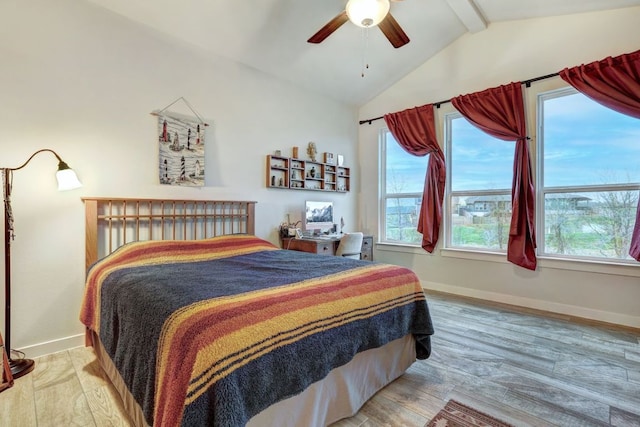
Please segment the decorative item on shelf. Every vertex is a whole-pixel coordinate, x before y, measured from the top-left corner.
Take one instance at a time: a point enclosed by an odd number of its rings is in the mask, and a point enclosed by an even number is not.
[[[23,168],[38,154],[45,151],[53,154],[58,161],[58,169],[56,176],[58,183],[58,191],[63,191],[75,189],[82,186],[75,173],[61,158],[56,152],[50,149],[42,149],[33,153],[21,166],[14,168],[0,168],[2,172],[4,203],[4,223],[5,237],[4,241],[5,265],[5,347],[12,376],[14,380],[32,371],[34,367],[34,361],[23,357],[19,359],[12,359],[11,339],[11,241],[15,238],[14,233],[14,219],[11,207],[11,195],[13,183],[13,172]]]
[[[309,142],[307,149],[307,153],[312,161],[316,161],[317,150],[316,145],[314,142]]]
[[[282,154],[281,150],[275,150],[274,155],[279,157],[283,155]]]
[[[294,146],[292,150],[292,156],[294,159],[298,159],[298,147],[296,146]]]
[[[283,178],[280,178],[279,181],[279,186],[282,187],[284,186],[284,183]]]
[[[324,152],[324,163],[329,164],[334,164],[334,157],[333,153]]]
[[[337,166],[343,166],[344,162],[344,156],[339,154],[337,156]]]
[[[315,167],[312,167],[310,171],[310,177],[314,178],[316,174],[316,172]]]
[[[271,186],[275,186],[276,181],[276,177],[274,176],[272,176],[271,179]]]

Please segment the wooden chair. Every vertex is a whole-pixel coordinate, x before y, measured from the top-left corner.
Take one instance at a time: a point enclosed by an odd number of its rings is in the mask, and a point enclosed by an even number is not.
[[[2,360],[1,364],[2,368],[2,375],[0,375],[2,381],[0,381],[0,392],[8,388],[12,387],[14,382],[13,378],[9,364],[8,357],[1,334],[0,335],[0,342],[1,356],[0,356]]]
[[[360,255],[362,250],[363,234],[362,232],[356,232],[352,233],[346,233],[341,239],[335,254],[336,256],[340,256],[357,259],[360,259]]]

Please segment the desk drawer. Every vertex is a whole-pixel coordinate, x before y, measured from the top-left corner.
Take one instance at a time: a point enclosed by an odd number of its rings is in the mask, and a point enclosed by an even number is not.
[[[286,239],[283,244],[284,249],[301,251],[305,252],[331,256],[335,254],[335,242],[331,241],[327,241],[306,239]]]
[[[372,261],[373,261],[373,251],[370,249],[366,250],[363,250],[361,253],[361,260]]]
[[[335,255],[334,244],[333,242],[323,242],[318,244],[316,248],[317,252],[316,253],[320,255],[331,255],[331,256]]]
[[[361,251],[361,260],[373,261],[373,236],[364,236]]]

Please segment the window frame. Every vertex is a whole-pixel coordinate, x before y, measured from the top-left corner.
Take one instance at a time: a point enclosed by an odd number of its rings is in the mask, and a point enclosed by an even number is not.
[[[564,87],[535,92],[535,123],[537,135],[537,154],[531,157],[535,160],[536,180],[536,213],[535,217],[537,245],[537,257],[540,258],[586,262],[603,263],[622,266],[626,265],[637,266],[637,261],[629,259],[619,259],[608,257],[592,257],[584,255],[558,254],[546,251],[545,219],[546,215],[545,208],[547,195],[552,194],[575,193],[591,193],[625,191],[640,191],[640,184],[631,183],[623,184],[603,184],[560,186],[544,186],[544,101],[577,94],[580,92],[565,83]]]
[[[452,176],[451,169],[453,143],[452,126],[453,120],[460,119],[464,119],[464,116],[453,107],[452,111],[444,112],[442,120],[445,150],[446,176],[445,194],[443,206],[443,223],[444,243],[442,249],[447,250],[467,251],[472,253],[495,254],[502,256],[506,256],[506,246],[504,250],[479,247],[467,246],[456,246],[452,243],[453,238],[452,209],[454,197],[477,196],[500,196],[507,195],[510,199],[511,195],[511,189],[469,190],[452,190]]]

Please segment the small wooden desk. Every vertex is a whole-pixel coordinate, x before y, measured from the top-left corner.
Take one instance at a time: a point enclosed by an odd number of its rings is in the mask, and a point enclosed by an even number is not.
[[[300,239],[291,237],[282,238],[282,249],[294,250],[323,255],[335,255],[338,246],[340,241],[340,237],[334,237],[329,239],[323,238],[304,238]],[[369,235],[364,235],[363,240],[360,259],[363,260],[373,261],[373,236]]]

